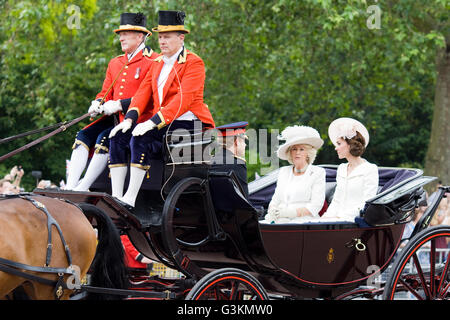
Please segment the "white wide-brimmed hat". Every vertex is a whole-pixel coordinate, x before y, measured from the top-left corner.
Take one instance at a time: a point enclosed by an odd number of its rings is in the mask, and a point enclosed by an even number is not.
[[[340,138],[345,138],[350,139],[356,136],[356,132],[358,132],[364,137],[365,143],[365,147],[367,147],[369,140],[369,134],[366,128],[363,124],[356,120],[351,118],[343,117],[344,118],[339,118],[335,120],[329,125],[328,132],[329,138],[336,147],[337,140]]]
[[[284,160],[288,160],[288,156],[287,152],[291,146],[299,144],[305,144],[310,145],[317,150],[322,146],[324,142],[321,138],[319,132],[315,129],[311,127],[307,126],[303,126],[293,125],[295,126],[290,126],[284,129],[281,134],[278,138],[280,140],[286,140],[286,142],[277,149],[277,155],[280,159]]]

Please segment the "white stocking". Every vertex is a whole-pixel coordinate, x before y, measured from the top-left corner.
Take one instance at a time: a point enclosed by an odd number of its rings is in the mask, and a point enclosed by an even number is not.
[[[130,169],[130,179],[128,188],[126,194],[120,200],[134,207],[136,199],[144,178],[145,176],[146,170],[131,166]]]
[[[66,186],[66,190],[71,190],[75,188],[79,181],[81,175],[85,168],[88,159],[89,151],[83,146],[79,145],[73,150],[68,170],[68,174]]]
[[[127,172],[127,166],[122,166],[120,167],[116,167],[110,168],[111,180],[112,192],[112,196],[117,198],[121,198],[123,196],[123,192],[124,184]]]
[[[107,165],[108,159],[108,154],[95,153],[91,160],[89,165],[83,178],[79,184],[74,190],[77,191],[88,191],[89,187],[95,182],[98,177],[103,171]]]

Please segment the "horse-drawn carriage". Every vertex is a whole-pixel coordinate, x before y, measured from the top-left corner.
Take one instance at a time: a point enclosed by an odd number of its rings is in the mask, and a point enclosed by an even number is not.
[[[195,148],[200,148],[204,156],[215,141],[208,134],[188,135],[187,139],[167,139],[162,160],[155,160],[139,194],[134,212],[130,212],[109,195],[109,179],[106,171],[91,188],[91,192],[79,192],[45,189],[37,189],[29,197],[34,198],[57,198],[77,204],[85,211],[100,211],[107,214],[120,232],[125,233],[141,254],[183,274],[181,279],[153,277],[131,279],[134,285],[126,290],[107,288],[105,292],[119,295],[174,299],[300,299],[305,298],[350,299],[355,297],[393,299],[404,298],[406,294],[419,299],[450,299],[449,253],[437,260],[439,243],[449,243],[450,226],[428,227],[440,200],[450,191],[450,187],[441,187],[435,201],[429,205],[409,238],[403,239],[405,226],[423,197],[423,186],[436,178],[423,176],[419,169],[379,168],[380,183],[378,195],[368,201],[360,217],[353,222],[313,222],[301,224],[262,224],[261,220],[273,194],[277,177],[276,171],[248,184],[249,198],[245,197],[242,187],[232,171],[211,165],[208,156],[199,161],[189,156]],[[323,165],[327,173],[327,203],[331,202],[337,166]],[[76,287],[75,293],[94,291],[102,292],[102,288],[94,287],[89,283]],[[428,258],[424,261],[418,258],[417,251],[427,248]],[[387,269],[389,273],[386,281],[374,281]],[[186,155],[179,161],[174,159],[173,153]],[[143,290],[135,290],[139,285]]]

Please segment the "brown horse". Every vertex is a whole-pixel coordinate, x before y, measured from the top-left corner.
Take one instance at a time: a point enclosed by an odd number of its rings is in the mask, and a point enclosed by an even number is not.
[[[105,213],[92,205],[80,204],[80,208],[68,202],[44,196],[30,195],[30,198],[35,200],[44,205],[47,210],[59,225],[66,243],[69,249],[72,260],[72,265],[79,268],[81,280],[90,269],[92,281],[90,285],[114,288],[126,288],[126,270],[123,260],[123,251],[118,232],[111,220]],[[31,201],[19,196],[15,197],[0,197],[0,258],[32,266],[43,267],[46,262],[48,238],[47,217],[45,213],[34,205]],[[30,299],[55,299],[54,287],[15,275],[0,271],[0,298],[5,297],[12,292],[15,288],[22,287]],[[51,257],[49,267],[60,268],[65,268],[69,266],[65,248],[55,226],[52,226]],[[25,272],[52,280],[58,280],[58,274],[41,273],[30,271]],[[95,219],[98,230],[98,244],[95,230],[86,216]],[[68,299],[73,290],[65,289],[60,299]],[[108,298],[113,298],[96,295],[95,299]],[[64,281],[71,275],[67,274]]]

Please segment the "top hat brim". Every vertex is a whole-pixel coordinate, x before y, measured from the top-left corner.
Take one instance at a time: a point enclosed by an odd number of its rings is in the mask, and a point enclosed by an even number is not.
[[[150,37],[152,35],[151,31],[146,28],[141,26],[131,25],[120,25],[119,28],[114,30],[115,34],[116,33],[123,31],[131,31],[147,33]]]
[[[156,27],[152,28],[152,31],[155,32],[175,32],[190,33],[190,31],[186,29],[185,29],[184,25],[158,25],[158,27]]]

